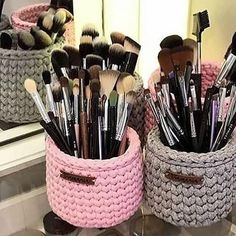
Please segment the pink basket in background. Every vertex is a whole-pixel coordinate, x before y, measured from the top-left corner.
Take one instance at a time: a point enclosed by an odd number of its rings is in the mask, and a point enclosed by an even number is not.
[[[11,18],[12,27],[17,30],[29,30],[31,27],[35,25],[38,18],[38,17],[42,11],[46,11],[49,7],[49,5],[44,3],[40,4],[37,4],[31,5],[21,8],[17,10],[12,13]],[[67,23],[66,27],[67,29],[64,35],[68,44],[74,45],[75,43],[74,21]]]
[[[141,149],[140,145],[140,141],[137,134],[133,129],[129,128],[127,136],[129,141],[129,146],[125,154],[121,156],[106,160],[79,159],[63,153],[57,148],[50,138],[47,139],[46,146],[46,159],[47,167],[46,174],[48,199],[51,207],[54,212],[63,219],[73,225],[88,228],[107,228],[118,224],[126,220],[134,214],[139,207],[141,203],[143,195],[143,166]]]
[[[211,86],[219,73],[220,67],[218,63],[206,62],[202,64],[202,94],[205,94],[207,88]],[[147,104],[145,107],[145,139],[150,131],[155,125],[155,121],[151,110],[149,108]],[[148,83],[148,87],[152,94],[155,99],[155,92],[153,78],[160,75],[159,70],[158,68],[156,71],[154,71],[149,79]]]

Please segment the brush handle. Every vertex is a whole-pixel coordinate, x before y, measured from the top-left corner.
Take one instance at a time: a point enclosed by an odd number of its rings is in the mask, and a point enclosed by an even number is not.
[[[138,56],[137,54],[130,52],[126,52],[125,55],[124,61],[122,65],[121,66],[121,70],[119,71],[123,72],[127,72],[131,74],[133,74],[134,73],[137,62]]]
[[[202,88],[201,81],[201,74],[193,74],[192,73],[191,78],[194,82],[196,91],[197,99],[197,106],[200,111],[202,111],[201,96],[201,86]]]
[[[217,90],[217,88],[213,86],[212,88],[208,88],[206,92],[206,94],[203,109],[202,116],[200,128],[199,135],[198,151],[200,152],[204,151],[203,144],[204,139],[206,134],[207,128],[208,117],[211,101],[212,97]]]
[[[196,69],[198,74],[201,74],[201,41],[198,41],[197,44],[197,58]]]
[[[99,160],[102,160],[103,159],[102,150],[102,133],[101,129],[102,123],[102,118],[100,115],[98,118],[98,136],[99,150]]]
[[[121,141],[117,140],[115,140],[114,144],[110,152],[109,157],[110,158],[112,158],[118,155],[118,153]]]
[[[91,137],[92,139],[90,141],[92,148],[92,159],[98,159],[99,155],[99,151],[98,134],[98,110],[99,100],[99,96],[98,94],[94,94],[92,97],[91,102],[91,122],[92,120],[91,127]],[[91,150],[90,151],[91,153]]]
[[[68,126],[68,128],[70,136],[70,146],[74,153],[75,157],[79,157],[77,144],[76,140],[76,136],[74,126],[74,124],[72,120],[68,120],[67,122]]]
[[[88,137],[87,120],[87,116],[86,112],[80,112],[80,129],[81,139],[83,151],[83,155],[84,159],[88,159],[89,157],[89,146]]]
[[[124,133],[124,135],[120,144],[119,151],[118,152],[118,156],[123,155],[125,152],[127,144],[127,127]]]
[[[74,124],[75,133],[77,146],[78,150],[78,154],[80,155],[80,131],[79,133],[80,128],[79,124]]]
[[[116,133],[116,126],[117,120],[116,122],[117,116],[116,117],[117,112],[116,107],[112,106],[110,106],[109,109],[109,119],[108,123],[109,137],[109,146],[108,144],[109,150],[111,150],[114,144]]]

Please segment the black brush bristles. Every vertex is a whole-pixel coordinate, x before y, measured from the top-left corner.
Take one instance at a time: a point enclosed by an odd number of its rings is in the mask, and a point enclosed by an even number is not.
[[[24,50],[28,50],[34,47],[35,45],[35,40],[33,36],[30,32],[26,31],[20,31],[18,34],[18,44],[20,48]]]
[[[93,39],[99,36],[99,33],[95,26],[96,25],[90,24],[85,24],[82,29],[82,36],[91,36]]]
[[[109,49],[109,66],[112,70],[113,69],[117,70],[118,68],[123,62],[125,54],[125,50],[123,46],[119,44],[115,43],[117,44],[112,44]]]
[[[1,48],[6,49],[11,49],[12,47],[12,39],[11,35],[5,32],[2,32],[1,35],[1,39],[0,37],[1,43]]]
[[[141,47],[142,46],[135,41],[129,37],[126,36],[125,39],[124,44],[124,48],[126,52],[130,52],[134,53],[138,55],[140,51]]]
[[[200,29],[202,33],[206,28],[210,27],[209,17],[208,15],[208,11],[206,10],[202,11],[204,12],[200,12]]]
[[[69,63],[70,67],[78,67],[78,68],[82,67],[82,60],[79,49],[76,48],[76,47],[68,45],[67,45],[63,47],[63,50],[65,50],[69,56]]]
[[[91,36],[85,36],[87,35],[83,36],[80,39],[80,41],[79,50],[82,58],[85,58],[86,56],[87,55],[93,53],[92,38]]]
[[[53,24],[51,30],[52,34],[51,36],[53,43],[56,39],[57,33],[61,30],[66,21],[66,14],[64,10],[63,9],[59,9],[55,14],[53,18]]]
[[[103,63],[103,58],[101,56],[93,54],[88,54],[86,57],[86,68],[88,68],[88,70],[91,66],[95,65],[99,65],[98,66],[102,67]]]
[[[101,56],[105,61],[108,57],[109,53],[109,45],[106,39],[107,38],[100,36],[102,37],[97,37],[93,40],[93,44],[94,54]]]
[[[57,50],[53,50],[51,56],[56,62],[57,60],[58,65],[62,68],[66,68],[64,67],[68,68],[69,66],[69,57],[68,53],[64,50],[60,49],[55,49]]]
[[[176,47],[181,46],[183,45],[183,41],[182,37],[181,37],[178,35],[170,35],[166,37],[161,41],[160,45],[161,49],[166,48],[172,49],[172,48]]]
[[[110,35],[110,36],[112,43],[113,44],[117,43],[122,45],[122,46],[124,45],[125,35],[123,33],[119,32],[112,32]]]
[[[100,66],[96,65],[92,66],[88,69],[88,71],[90,75],[90,79],[95,79],[99,80],[99,71],[103,70],[102,69]]]
[[[51,73],[47,70],[45,71],[43,71],[42,76],[45,84],[50,84],[51,82]]]
[[[36,25],[41,28],[43,27],[42,23],[44,18],[47,14],[47,13],[48,12],[44,11],[42,12],[41,12],[38,18]]]

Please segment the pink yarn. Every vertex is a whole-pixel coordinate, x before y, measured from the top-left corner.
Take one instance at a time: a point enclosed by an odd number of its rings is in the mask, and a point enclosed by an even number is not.
[[[218,74],[219,73],[220,67],[218,63],[206,62],[202,64],[202,93],[204,96],[208,87],[212,86],[212,85]],[[147,136],[150,131],[155,125],[155,121],[152,113],[148,105],[146,105],[145,116],[145,129],[144,133],[146,138]],[[158,69],[156,69],[152,74],[149,79],[148,84],[148,86],[155,100],[155,95],[154,84],[153,80],[154,80],[153,76],[156,76],[160,70]]]
[[[38,18],[41,12],[44,11],[48,10],[49,6],[48,4],[43,3],[41,4],[36,4],[20,8],[12,13],[11,18],[12,27],[17,30],[30,30],[31,27],[35,25]],[[74,22],[70,22],[66,24],[66,28],[65,37],[68,43],[74,46],[75,42]]]
[[[133,129],[128,128],[128,138],[130,143],[127,152],[121,156],[106,160],[88,160],[76,158],[63,153],[55,146],[51,139],[47,139],[46,146],[46,158],[47,168],[46,172],[47,190],[48,199],[53,211],[63,219],[76,226],[91,228],[104,228],[116,225],[126,220],[135,213],[141,203],[143,195],[143,168],[142,155],[140,145],[140,141],[137,134]],[[61,170],[66,172],[84,176],[91,176],[96,178],[95,185],[86,185],[69,181],[60,177]]]

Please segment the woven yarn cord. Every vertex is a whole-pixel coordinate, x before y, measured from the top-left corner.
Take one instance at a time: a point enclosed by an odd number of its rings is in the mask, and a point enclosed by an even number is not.
[[[163,145],[160,140],[158,130],[154,129],[149,133],[146,147],[145,170],[145,199],[148,205],[156,216],[172,224],[179,226],[206,226],[218,221],[226,217],[232,209],[234,200],[235,180],[234,175],[235,169],[234,169],[236,154],[236,138],[235,134],[228,144],[222,149],[215,152],[198,154],[194,153],[179,152]],[[203,177],[203,183],[195,185],[167,179],[165,175],[166,171],[170,171],[177,174],[192,175],[199,177]]]
[[[126,220],[134,214],[141,204],[143,193],[143,165],[140,145],[140,141],[137,134],[133,129],[129,128],[128,131],[129,147],[124,155],[107,160],[89,160],[69,156],[61,152],[50,139],[47,140],[46,147],[46,173],[47,191],[48,199],[53,211],[63,219],[76,226],[91,228],[107,228],[118,224]],[[86,185],[79,183],[71,182],[60,177],[60,170],[73,174],[83,176],[90,176],[96,178],[94,185]]]
[[[42,11],[44,11],[48,10],[49,6],[48,4],[42,3],[40,4],[36,4],[27,6],[19,9],[12,13],[11,17],[12,27],[17,30],[30,30],[31,27],[35,25],[39,16]],[[66,31],[64,35],[68,44],[75,45],[75,37],[74,26],[74,22],[68,22],[66,26]]]
[[[50,56],[51,51],[56,48],[61,48],[64,44],[64,40],[62,37],[58,42],[51,46],[46,49],[40,50],[25,51],[23,50],[8,50],[0,49],[0,116],[0,120],[7,122],[23,123],[34,122],[41,120],[41,117],[35,105],[33,100],[29,94],[24,87],[24,83],[25,79],[30,78],[34,79],[37,84],[37,89],[41,97],[45,98],[46,92],[45,94],[44,84],[42,78],[42,71],[51,69]]]
[[[128,125],[134,129],[135,129],[139,136],[141,141],[142,146],[143,146],[144,138],[144,132],[145,120],[144,103],[145,105],[144,94],[143,81],[141,77],[136,73],[135,72],[135,77],[136,81],[134,91],[136,92],[137,96],[135,103],[134,103],[130,118],[129,124]]]
[[[218,74],[220,69],[220,65],[216,63],[208,62],[204,62],[202,65],[202,94],[205,95],[207,88],[208,88],[213,85],[213,83],[216,78]],[[147,136],[151,129],[154,127],[155,123],[155,121],[152,112],[147,104],[145,104],[145,120],[144,135],[144,142],[146,142]],[[154,71],[149,79],[148,84],[148,88],[150,89],[151,95],[152,93],[154,100],[156,96],[155,97],[154,81],[153,83],[154,77],[159,76],[159,69],[155,70],[157,71]]]

